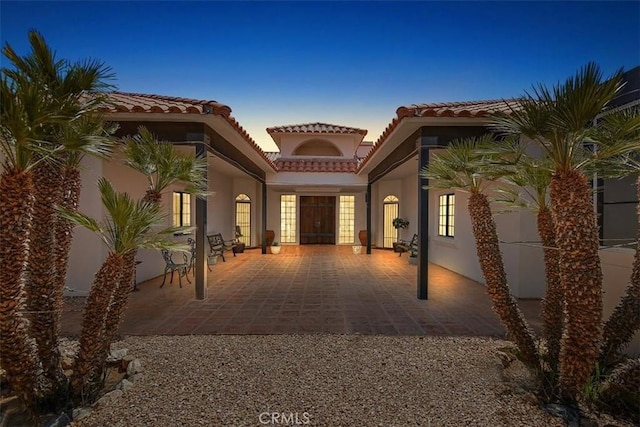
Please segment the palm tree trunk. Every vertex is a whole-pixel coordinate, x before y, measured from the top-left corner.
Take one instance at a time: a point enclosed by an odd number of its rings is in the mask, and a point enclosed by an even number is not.
[[[132,290],[135,271],[135,258],[137,254],[137,250],[126,253],[123,258],[123,272],[119,282],[114,292],[113,299],[106,317],[104,341],[102,348],[102,353],[100,357],[100,363],[103,365],[109,353],[111,344],[114,340],[121,323],[124,312],[128,302],[129,296]]]
[[[101,354],[104,330],[105,317],[112,299],[113,291],[121,279],[123,263],[122,254],[110,253],[98,272],[97,272],[88,297],[83,317],[83,325],[79,343],[79,349],[76,359],[72,384],[73,394],[84,401],[93,397],[94,390],[89,389],[88,384],[102,373],[96,370],[96,361]]]
[[[486,282],[487,292],[491,298],[494,312],[498,315],[509,336],[514,340],[520,351],[523,362],[529,367],[535,369],[539,369],[539,358],[534,340],[534,334],[520,311],[514,298],[510,293],[506,277],[495,224],[487,197],[483,194],[473,192],[470,197],[468,206],[480,264]]]
[[[161,193],[156,191],[152,189],[147,189],[147,190],[144,197],[143,196],[143,201],[151,203],[160,204],[162,199],[162,197]]]
[[[0,179],[0,266],[0,339],[2,364],[12,388],[24,404],[32,408],[36,401],[38,376],[41,369],[36,358],[37,350],[35,343],[28,333],[29,325],[22,312],[26,309],[24,281],[23,276],[26,267],[34,199],[32,177],[30,173],[5,166],[5,171]]]
[[[548,208],[544,207],[539,210],[537,217],[538,231],[544,247],[544,258],[546,282],[546,292],[545,297],[542,302],[541,316],[543,321],[544,332],[547,344],[549,360],[549,364],[553,372],[557,372],[559,363],[560,345],[563,328],[563,304],[562,285],[560,277],[558,258],[558,252],[556,249],[555,229],[551,211]]]
[[[56,220],[56,206],[61,199],[62,167],[52,162],[40,162],[33,174],[35,200],[26,277],[27,303],[28,311],[32,312],[30,334],[35,338],[38,348],[38,354],[43,366],[44,374],[43,380],[44,394],[55,394],[66,380],[61,368],[56,321],[60,315],[54,311],[62,306],[62,300],[56,303],[55,298],[56,294],[55,289],[56,266],[54,254],[55,240],[54,231]]]
[[[593,370],[599,354],[601,334],[602,304],[602,273],[600,265],[598,231],[590,189],[585,176],[577,171],[556,171],[551,180],[550,193],[556,230],[556,242],[559,249],[560,273],[564,289],[565,325],[560,358],[560,383],[562,391],[568,399],[577,399],[582,393],[584,387]]]
[[[626,360],[617,366],[606,379],[602,385],[601,400],[607,403],[610,411],[622,413],[626,412],[635,416],[637,422],[640,417],[640,412],[637,411],[640,404],[640,359],[635,358],[631,358]]]
[[[69,254],[71,249],[74,225],[71,221],[62,218],[57,215],[55,226],[55,242],[54,255],[56,266],[55,268],[54,299],[56,306],[55,312],[57,316],[55,324],[56,328],[56,335],[59,336],[60,330],[60,319],[62,311],[64,291],[66,284]],[[60,207],[72,212],[77,212],[81,186],[80,172],[78,168],[66,166],[64,173],[64,188],[61,196]]]
[[[630,283],[626,290],[626,294],[604,325],[603,336],[603,343],[600,354],[600,359],[601,363],[606,364],[621,350],[623,346],[630,342],[637,330],[640,329],[640,203],[638,203],[637,210],[637,239]],[[637,179],[637,195],[639,201],[640,199],[640,175]]]

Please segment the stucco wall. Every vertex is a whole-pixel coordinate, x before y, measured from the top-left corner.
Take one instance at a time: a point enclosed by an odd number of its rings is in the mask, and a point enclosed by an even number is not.
[[[504,242],[500,246],[511,292],[518,298],[539,298],[543,296],[545,288],[542,248],[518,243],[538,241],[535,217],[527,211],[516,211],[494,215],[499,239]],[[468,208],[469,193],[456,190],[455,231],[455,238],[438,236],[437,229],[438,200],[440,195],[449,193],[452,191],[430,190],[430,237],[429,258],[433,262],[479,282],[484,284],[484,279],[479,265]],[[491,205],[494,211],[499,210],[501,206]]]
[[[66,286],[72,290],[68,295],[86,296],[90,288],[95,274],[99,269],[106,255],[106,248],[95,234],[82,227],[75,227],[69,259]],[[92,157],[85,157],[81,164],[81,171],[82,187],[79,202],[79,211],[99,220],[103,215],[102,203],[97,188],[97,181],[102,175],[102,161]]]
[[[230,239],[234,237],[234,202],[236,194],[234,192],[233,179],[222,174],[210,166],[208,172],[209,189],[216,194],[208,199],[207,222],[207,234],[222,233],[224,239]]]

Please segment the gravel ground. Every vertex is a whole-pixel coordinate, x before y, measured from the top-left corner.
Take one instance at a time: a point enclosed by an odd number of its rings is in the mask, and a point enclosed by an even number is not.
[[[136,426],[249,426],[280,425],[348,426],[546,426],[563,426],[563,422],[539,409],[527,387],[527,375],[525,369],[515,366],[505,370],[496,356],[496,351],[509,343],[500,340],[471,337],[410,337],[335,335],[222,336],[177,336],[129,337],[115,346],[128,348],[130,354],[142,360],[144,372],[127,393],[112,402],[98,408],[87,418],[71,424],[75,426],[131,427]]]

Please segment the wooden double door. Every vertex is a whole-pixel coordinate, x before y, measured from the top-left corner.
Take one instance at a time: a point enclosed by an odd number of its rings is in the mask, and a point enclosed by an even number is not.
[[[336,240],[335,226],[336,208],[336,196],[300,196],[300,244],[335,244]]]

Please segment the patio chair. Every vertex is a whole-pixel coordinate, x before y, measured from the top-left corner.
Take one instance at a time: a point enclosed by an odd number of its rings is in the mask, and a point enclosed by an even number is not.
[[[162,288],[164,285],[166,280],[166,276],[169,271],[171,272],[171,276],[170,283],[172,283],[174,271],[178,271],[178,276],[180,288],[182,288],[181,276],[184,275],[189,283],[191,283],[187,275],[187,269],[188,265],[187,254],[183,252],[184,263],[177,263],[172,260],[172,254],[170,250],[163,249],[161,252],[166,265],[165,267],[163,281],[160,287]]]
[[[417,253],[418,249],[418,235],[415,233],[410,241],[402,240],[393,245],[398,248],[399,256],[401,256],[405,252]]]
[[[195,239],[191,238],[187,238],[187,244],[189,245],[190,251],[190,257],[189,259],[187,273],[189,273],[192,269],[195,270],[196,256],[196,243]]]
[[[210,247],[210,251],[209,256],[220,256],[225,263],[226,261],[224,256],[224,252],[232,251],[234,256],[237,255],[233,251],[237,244],[235,239],[231,240],[224,240],[221,233],[216,233],[218,234],[208,235],[207,237]]]

